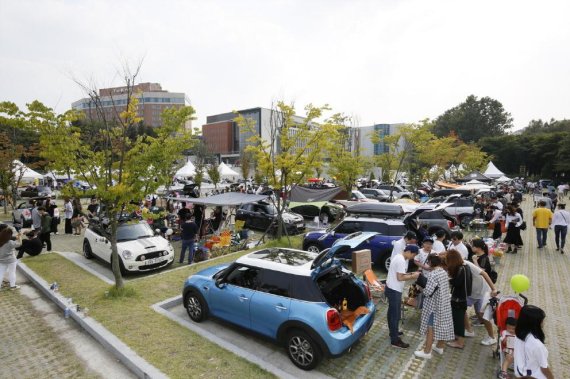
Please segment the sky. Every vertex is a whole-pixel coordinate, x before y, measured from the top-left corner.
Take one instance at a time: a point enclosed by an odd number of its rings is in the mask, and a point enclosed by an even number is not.
[[[425,118],[434,118],[465,100],[471,94],[498,99],[514,119],[515,129],[520,129],[533,119],[570,118],[570,1],[483,0],[475,1],[451,0],[298,0],[215,0],[201,1],[91,0],[0,0],[0,101],[13,101],[21,107],[36,99],[60,112],[68,111],[72,102],[85,96],[76,81],[94,83],[100,88],[121,85],[121,69],[125,63],[133,67],[142,61],[140,82],[160,82],[163,89],[173,92],[185,92],[197,114],[196,126],[205,124],[206,116],[259,106],[268,107],[277,100],[293,102],[302,116],[305,104],[328,105],[335,111],[354,116],[360,126],[382,123],[415,122]]]

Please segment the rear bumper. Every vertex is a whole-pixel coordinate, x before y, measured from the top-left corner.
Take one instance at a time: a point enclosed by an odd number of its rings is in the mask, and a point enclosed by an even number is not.
[[[340,330],[331,334],[330,338],[327,342],[330,357],[340,357],[350,350],[353,345],[355,344],[365,336],[373,325],[375,317],[375,306],[370,301],[368,308],[370,313],[357,319],[353,329],[354,333],[352,334],[348,328],[349,327],[344,327]]]

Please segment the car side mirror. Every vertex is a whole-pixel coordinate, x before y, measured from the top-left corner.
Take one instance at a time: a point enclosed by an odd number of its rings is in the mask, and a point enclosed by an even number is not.
[[[216,287],[221,289],[225,287],[225,283],[223,282],[223,278],[219,278],[217,279],[216,279],[215,283]]]

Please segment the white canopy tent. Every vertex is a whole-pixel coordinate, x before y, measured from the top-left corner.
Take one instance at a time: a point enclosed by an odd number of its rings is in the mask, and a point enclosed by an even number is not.
[[[218,167],[218,170],[222,178],[234,178],[234,179],[240,176],[240,174],[228,166],[223,162],[222,161]]]
[[[467,184],[457,187],[456,189],[472,190],[491,189],[492,187],[486,184],[482,183],[470,183],[472,184],[467,183]]]
[[[485,172],[483,174],[488,177],[492,179],[501,178],[499,177],[504,176],[504,173],[497,168],[493,163],[494,162],[490,161]]]
[[[196,169],[194,165],[191,161],[187,161],[185,165],[176,172],[175,175],[177,177],[185,177],[194,176],[196,173]]]
[[[507,182],[513,180],[509,178],[508,177],[504,175],[494,180],[497,182]]]
[[[13,163],[14,169],[13,167],[13,172],[18,176],[20,176],[21,181],[32,181],[36,179],[41,180],[39,179],[43,179],[43,175],[31,169],[24,164],[20,161],[18,160],[14,160]]]

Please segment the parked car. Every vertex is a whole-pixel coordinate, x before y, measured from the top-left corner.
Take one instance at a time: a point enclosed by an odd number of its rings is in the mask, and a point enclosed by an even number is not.
[[[51,196],[53,193],[50,187],[44,186],[29,186],[21,191],[20,190],[20,195],[22,198],[41,197]]]
[[[277,229],[277,224],[278,212],[276,207],[272,204],[261,201],[261,202],[245,204],[243,205],[237,210],[235,219],[239,221],[244,221],[244,228],[264,231],[269,230],[273,235]],[[284,211],[282,214],[283,220],[287,233],[292,234],[297,234],[303,232],[305,228],[305,222],[303,216],[289,211]]]
[[[360,191],[364,196],[368,198],[377,200],[381,202],[387,202],[391,201],[389,192],[384,190],[372,188],[361,188]]]
[[[446,208],[447,213],[457,219],[457,221],[462,228],[467,228],[474,217],[474,199],[470,196],[464,196],[456,194],[455,195],[451,195],[445,198],[440,197],[431,199],[426,203],[450,203],[451,205]]]
[[[381,184],[377,186],[377,189],[385,190],[389,195],[393,196],[394,199],[407,198],[412,198],[413,194],[409,191],[402,187],[403,186],[397,185]]]
[[[157,235],[147,223],[138,221],[134,222],[129,221],[119,224],[117,231],[117,246],[120,263],[121,272],[125,273],[130,272],[144,272],[158,269],[166,266],[172,263],[174,259],[174,251],[172,246],[169,241],[162,237]],[[96,257],[111,265],[111,246],[106,228],[103,222],[96,218],[92,218],[85,232],[83,244],[83,253],[86,259],[91,259]]]
[[[32,222],[31,211],[33,207],[32,202],[40,202],[45,201],[48,197],[35,197],[31,198],[27,201],[19,203],[16,207],[12,212],[12,219],[14,224],[20,224],[22,228],[27,228],[32,226]]]
[[[342,207],[338,205],[331,203],[326,203],[321,206],[315,205],[315,203],[300,203],[290,208],[291,211],[298,214],[302,216],[306,219],[313,219],[318,216],[322,222],[326,216],[328,222],[333,222],[343,217],[344,211]]]
[[[357,246],[372,237],[375,233],[369,233],[341,241],[326,252],[320,253],[281,248],[262,249],[242,257],[233,263],[214,266],[201,271],[186,280],[183,287],[183,303],[190,318],[199,323],[210,315],[262,335],[284,346],[292,363],[304,370],[312,370],[325,356],[336,357],[346,352],[365,335],[373,324],[375,313],[375,306],[371,299],[369,288],[351,272],[345,269],[335,256]],[[345,300],[349,311],[365,306],[369,313],[359,316],[354,322],[352,331],[342,323],[339,308]]]
[[[359,191],[355,190],[356,191],[351,191],[350,197],[348,199],[344,200],[332,200],[336,203],[346,208],[354,204],[361,203],[378,203],[379,201],[375,199],[368,198],[365,196]]]
[[[350,234],[358,232],[372,232],[379,233],[362,245],[362,249],[371,249],[371,259],[374,264],[381,267],[387,271],[390,263],[390,257],[394,241],[399,239],[408,231],[402,219],[382,219],[370,217],[357,217],[347,217],[336,226],[325,230],[314,231],[306,233],[303,240],[303,250],[315,253],[318,253],[333,246],[336,241],[345,237]],[[351,251],[339,256],[344,259],[351,259]]]
[[[334,228],[306,233],[303,242],[303,250],[318,252],[331,246],[338,239],[355,232],[375,232],[379,234],[367,242],[363,247],[371,250],[372,262],[387,271],[389,267],[393,243],[400,238],[409,230],[416,231],[418,226],[417,218],[425,213],[441,211],[450,204],[426,204],[418,205],[383,203],[375,204],[356,204],[347,208],[348,216]],[[433,223],[433,233],[442,224],[449,220],[434,220],[438,221]],[[351,259],[351,251],[339,257],[346,259]]]

